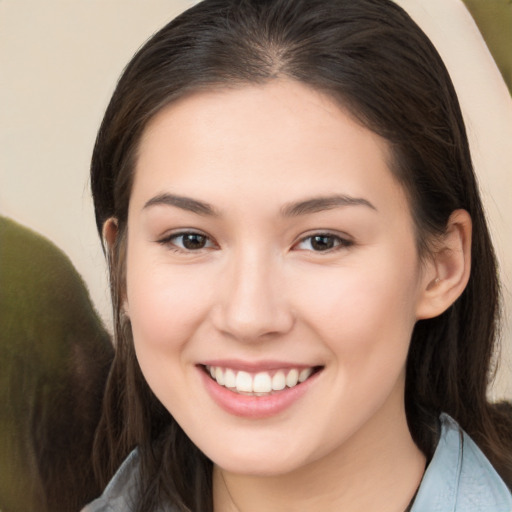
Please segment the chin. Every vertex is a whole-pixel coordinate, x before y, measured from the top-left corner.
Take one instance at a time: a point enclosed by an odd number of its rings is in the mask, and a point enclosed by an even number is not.
[[[264,456],[260,455],[253,457],[229,459],[226,457],[219,463],[214,462],[214,464],[224,471],[242,476],[253,477],[273,477],[285,475],[291,473],[301,467],[302,464],[296,460],[280,460],[273,456]]]
[[[216,466],[225,471],[234,474],[246,476],[273,477],[291,473],[307,465],[313,457],[308,458],[306,449],[303,443],[298,446],[283,446],[283,443],[268,443],[265,447],[258,443],[250,444],[246,443],[242,444],[231,443],[229,449],[220,444],[212,450],[210,454],[206,453]],[[317,455],[319,450],[314,451]]]

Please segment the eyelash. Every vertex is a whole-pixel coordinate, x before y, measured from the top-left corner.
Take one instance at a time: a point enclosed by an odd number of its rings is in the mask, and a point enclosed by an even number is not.
[[[186,253],[198,252],[202,250],[214,248],[215,246],[210,237],[202,233],[194,231],[185,231],[172,234],[158,241],[159,244],[169,247],[172,251]],[[301,238],[292,248],[296,248],[310,239],[310,246],[313,247],[314,239],[328,239],[327,245],[334,244],[324,250],[302,249],[298,250],[310,251],[316,253],[331,253],[352,246],[353,242],[336,234],[330,233],[319,232]],[[181,247],[174,242],[178,239],[187,236],[195,236],[201,238],[208,245],[193,249],[185,247],[182,242]]]
[[[304,250],[311,250],[311,252],[320,253],[330,253],[347,248],[353,245],[352,241],[348,239],[332,233],[318,232],[320,233],[315,233],[302,238],[299,242],[294,245],[294,248],[301,244],[309,240],[310,240],[310,245],[312,245],[314,239],[329,239],[334,245],[323,250],[301,249]]]
[[[204,249],[209,249],[215,246],[212,241],[210,237],[200,232],[192,231],[184,231],[182,232],[174,233],[158,241],[159,244],[166,246],[172,250],[172,251],[185,253],[194,252],[198,252]],[[178,246],[175,242],[177,239],[186,237],[187,236],[195,236],[205,240],[206,242],[211,244],[210,247],[202,247],[194,249],[187,248],[183,246],[182,247]]]

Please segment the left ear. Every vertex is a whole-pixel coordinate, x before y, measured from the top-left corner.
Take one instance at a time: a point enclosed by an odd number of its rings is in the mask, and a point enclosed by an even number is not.
[[[435,243],[435,249],[425,266],[421,293],[417,306],[416,315],[417,319],[433,318],[441,314],[451,306],[463,292],[468,282],[471,268],[471,249],[472,227],[471,217],[467,211],[462,209],[453,211],[448,221],[446,231]]]

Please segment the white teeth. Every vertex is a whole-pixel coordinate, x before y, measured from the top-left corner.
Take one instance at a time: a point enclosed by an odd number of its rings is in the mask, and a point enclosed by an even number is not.
[[[253,391],[259,393],[269,393],[272,389],[272,379],[268,373],[259,373],[255,375],[253,382]]]
[[[283,371],[280,370],[273,376],[272,381],[272,389],[276,391],[278,391],[283,390],[286,386],[286,380],[285,375]]]
[[[216,380],[220,385],[224,385],[224,373],[220,367],[217,367],[215,371],[215,378]]]
[[[305,368],[307,369],[303,369],[299,374],[298,381],[301,383],[305,381],[312,373],[312,368]]]
[[[299,373],[297,369],[292,369],[288,374],[286,377],[286,385],[289,387],[293,387],[297,385]]]
[[[227,369],[224,375],[224,385],[229,388],[235,388],[236,386],[236,375],[234,371],[230,369]]]
[[[236,387],[237,391],[242,392],[253,392],[253,384],[251,375],[248,373],[243,371],[239,371],[236,377]],[[218,380],[217,382],[222,385]]]
[[[295,368],[288,370],[277,370],[272,377],[269,372],[260,372],[256,374],[252,374],[244,371],[236,371],[232,369],[212,366],[205,367],[212,377],[219,385],[224,386],[238,393],[249,394],[263,395],[289,388],[293,387],[305,381],[312,375],[313,371],[312,367],[299,370]]]

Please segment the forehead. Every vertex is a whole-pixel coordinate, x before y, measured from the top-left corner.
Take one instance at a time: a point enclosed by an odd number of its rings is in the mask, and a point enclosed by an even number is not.
[[[265,85],[250,85],[237,88],[197,92],[183,98],[166,107],[154,117],[145,130],[139,147],[132,200],[152,194],[174,191],[198,196],[218,194],[221,201],[223,189],[226,193],[235,188],[241,192],[264,193],[277,199],[296,199],[292,196],[324,194],[338,186],[340,193],[360,195],[364,192],[403,196],[402,191],[390,170],[391,155],[386,141],[361,125],[344,109],[328,96],[295,81],[276,80]]]
[[[332,97],[298,81],[286,79],[276,79],[261,85],[251,84],[243,84],[233,87],[214,86],[210,89],[192,92],[172,102],[155,115],[148,124],[141,139],[142,148],[155,141],[155,132],[176,130],[174,136],[184,137],[192,133],[197,136],[204,145],[213,139],[218,132],[223,129],[227,131],[232,127],[237,133],[237,138],[248,151],[257,146],[259,152],[266,147],[270,149],[281,144],[284,149],[288,144],[306,137],[311,141],[311,146],[319,143],[323,145],[333,141],[339,145],[343,140],[338,138],[341,119],[345,121],[346,129],[355,132],[366,132],[383,153],[388,153],[388,146],[385,140],[365,128],[338,102]],[[232,144],[236,142],[233,137],[225,142]],[[273,144],[263,144],[272,140]],[[318,127],[326,130],[318,131]]]

